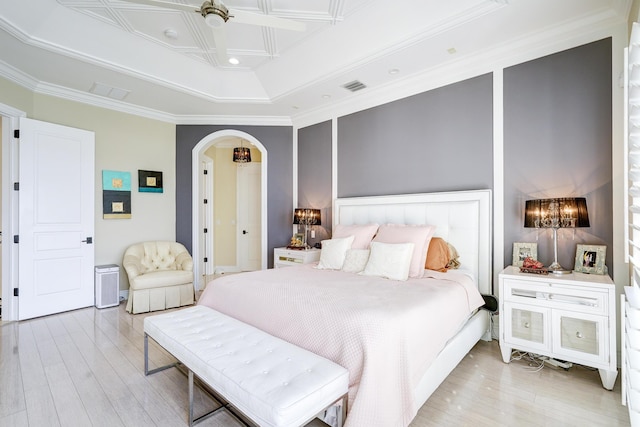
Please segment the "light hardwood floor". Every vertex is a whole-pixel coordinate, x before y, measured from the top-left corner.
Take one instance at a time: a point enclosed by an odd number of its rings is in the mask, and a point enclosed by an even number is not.
[[[187,426],[187,378],[174,368],[146,377],[143,372],[143,319],[149,314],[129,315],[123,305],[105,309],[88,308],[26,321],[0,324],[0,426]],[[548,367],[536,372],[523,361],[504,364],[501,360],[497,341],[478,343],[420,410],[410,427],[442,426],[629,426],[626,408],[620,405],[620,379],[613,391],[603,390],[597,371],[575,366],[568,371]],[[241,425],[224,411],[200,424],[204,426],[235,427]],[[155,345],[150,345],[150,358],[153,365],[160,366],[171,359]],[[196,393],[197,411],[203,411],[210,403],[204,394]]]

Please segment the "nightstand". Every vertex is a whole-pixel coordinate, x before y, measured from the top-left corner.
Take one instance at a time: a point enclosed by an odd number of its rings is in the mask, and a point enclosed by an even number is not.
[[[305,250],[300,250],[288,249],[285,247],[274,249],[274,267],[278,268],[297,265],[306,264],[319,261],[321,250],[316,248],[313,248]]]
[[[507,267],[499,275],[500,321],[500,345],[503,361],[509,363],[513,349],[529,352],[598,369],[604,388],[612,390],[617,376],[616,354],[615,286],[609,275],[594,275],[575,273],[559,276],[521,273],[518,267]]]

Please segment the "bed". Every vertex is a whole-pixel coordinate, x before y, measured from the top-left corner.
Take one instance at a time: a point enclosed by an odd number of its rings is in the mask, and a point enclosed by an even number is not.
[[[483,302],[480,294],[491,294],[491,190],[470,191],[336,199],[334,203],[334,228],[370,224],[404,224],[415,226],[427,224],[435,227],[434,236],[441,237],[454,246],[460,255],[461,268],[443,273],[424,269],[424,277],[410,277],[406,280],[397,280],[308,265],[230,275],[213,281],[208,284],[199,302],[329,359],[347,368],[350,374],[348,427],[380,425],[389,426],[407,426],[423,404],[479,339],[490,339],[488,311],[477,309]],[[375,252],[372,245],[370,261]]]

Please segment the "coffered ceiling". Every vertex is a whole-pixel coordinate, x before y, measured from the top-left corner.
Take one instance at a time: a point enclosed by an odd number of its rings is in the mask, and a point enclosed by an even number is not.
[[[240,117],[282,120],[351,100],[369,92],[382,90],[405,79],[413,79],[433,69],[483,53],[503,50],[508,46],[539,38],[543,34],[572,34],[626,19],[630,2],[625,0],[305,0],[226,0],[225,5],[231,9],[289,19],[304,24],[305,31],[294,31],[237,23],[231,18],[223,25],[228,55],[240,61],[236,66],[220,60],[211,29],[195,10],[200,8],[201,0],[161,0],[168,2],[193,5],[193,13],[119,0],[23,0],[4,2],[0,10],[0,75],[35,91],[176,122],[210,122]],[[361,90],[344,88],[350,83]]]

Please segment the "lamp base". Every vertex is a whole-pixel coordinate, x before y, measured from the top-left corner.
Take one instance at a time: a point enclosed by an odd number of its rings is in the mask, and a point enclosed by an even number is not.
[[[572,270],[566,270],[557,262],[555,262],[548,266],[548,270],[550,273],[559,275],[572,273]]]

